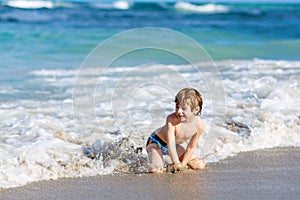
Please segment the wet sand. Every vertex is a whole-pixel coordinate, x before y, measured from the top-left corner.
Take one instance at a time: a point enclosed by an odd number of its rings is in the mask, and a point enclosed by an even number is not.
[[[38,182],[21,187],[9,189],[0,190],[0,199],[28,199],[32,200],[39,199],[131,199],[234,199],[273,199],[300,199],[300,147],[294,148],[283,148],[269,149],[244,153],[221,161],[215,164],[208,165],[206,169],[202,171],[197,171],[187,170],[177,174],[166,174],[110,175],[91,177]]]

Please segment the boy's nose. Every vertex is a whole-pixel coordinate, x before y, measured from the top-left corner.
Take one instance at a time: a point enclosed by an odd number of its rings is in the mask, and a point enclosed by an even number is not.
[[[179,108],[178,111],[178,113],[182,113],[183,112],[182,108]]]

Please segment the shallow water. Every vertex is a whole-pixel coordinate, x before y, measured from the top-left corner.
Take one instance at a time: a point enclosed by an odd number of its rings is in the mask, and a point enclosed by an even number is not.
[[[232,4],[224,5],[229,9],[223,12],[201,13],[189,10],[175,9],[175,4],[135,4],[126,9],[115,8],[112,4],[70,3],[51,7],[34,9],[10,7],[2,2],[0,9],[0,31],[1,45],[0,52],[3,58],[0,64],[0,187],[4,188],[22,185],[33,181],[114,173],[141,173],[147,170],[144,145],[149,134],[164,123],[165,117],[174,110],[173,95],[181,88],[191,85],[200,91],[204,99],[202,115],[206,129],[197,149],[197,154],[205,158],[207,162],[214,162],[243,151],[286,146],[300,146],[300,121],[299,100],[300,95],[299,18],[299,5],[274,5]],[[201,67],[199,72],[185,60],[168,52],[147,50],[125,55],[111,64],[104,74],[96,73],[95,68],[85,70],[79,80],[77,76],[87,56],[98,43],[121,31],[144,26],[154,26],[170,28],[188,35],[203,46],[212,57],[220,74],[215,74],[206,66],[207,62],[196,63]],[[221,112],[215,103],[208,82],[221,79],[223,84],[217,86],[224,91],[225,113]],[[116,49],[125,48],[128,43],[136,44],[141,37],[135,36],[124,43],[113,43],[101,57],[106,58],[112,55]],[[74,106],[74,87],[77,92],[75,97],[78,102],[84,102],[88,95],[93,97],[93,104],[80,104],[81,108]],[[176,40],[166,48],[177,48],[185,52],[184,45],[173,46],[181,42]],[[78,110],[92,107],[88,112],[78,115]],[[159,40],[150,42],[160,44]]]
[[[56,98],[18,100],[1,102],[1,167],[5,173],[1,174],[2,186],[7,187],[23,184],[31,181],[63,177],[86,176],[116,172],[146,171],[145,160],[146,156],[145,149],[139,154],[134,153],[138,147],[143,147],[146,139],[150,131],[162,125],[167,114],[174,111],[173,94],[157,85],[149,85],[145,87],[140,87],[131,97],[134,104],[121,100],[121,106],[127,110],[116,115],[114,114],[111,99],[111,92],[115,90],[114,79],[105,78],[105,90],[96,91],[95,116],[89,122],[83,121],[74,121],[72,110],[72,82],[75,78],[76,70],[36,70],[31,72],[32,80],[42,82],[50,88],[42,93],[50,93]],[[214,162],[239,152],[267,148],[286,146],[299,146],[300,121],[299,104],[300,89],[299,84],[300,63],[292,61],[269,61],[257,59],[253,60],[232,60],[217,62],[222,74],[226,97],[226,118],[224,124],[217,124],[221,131],[220,138],[210,152],[204,155],[202,149],[207,139],[214,132],[210,128],[214,122],[210,102],[204,97],[209,95],[207,91],[203,90],[204,102],[202,116],[206,125],[206,131],[199,143],[197,154],[204,156],[208,162]],[[183,76],[197,83],[204,81],[188,71],[188,66],[170,66]],[[145,77],[134,76],[135,81],[140,78],[147,82],[147,78],[154,77],[161,78],[161,74],[152,73]],[[98,156],[98,159],[90,159],[92,153]],[[128,68],[117,68],[125,72]],[[93,73],[86,77],[94,77]],[[131,81],[133,77],[126,77]],[[61,86],[65,92],[61,93]]]

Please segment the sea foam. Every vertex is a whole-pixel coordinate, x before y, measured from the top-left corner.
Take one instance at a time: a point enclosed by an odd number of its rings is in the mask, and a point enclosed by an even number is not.
[[[227,6],[212,4],[199,5],[195,5],[190,3],[182,2],[177,2],[174,6],[175,9],[188,12],[195,12],[207,14],[220,13],[225,13],[229,11],[229,9]]]

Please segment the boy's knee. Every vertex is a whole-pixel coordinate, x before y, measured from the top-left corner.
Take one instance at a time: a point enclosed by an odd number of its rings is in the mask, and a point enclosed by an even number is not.
[[[159,146],[157,144],[153,143],[146,146],[146,148],[147,152],[151,152],[153,150],[160,150]]]

